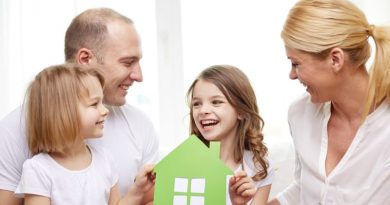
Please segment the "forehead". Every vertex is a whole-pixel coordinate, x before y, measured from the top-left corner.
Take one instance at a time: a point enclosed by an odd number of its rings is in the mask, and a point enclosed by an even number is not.
[[[208,95],[215,96],[224,96],[220,89],[214,84],[212,82],[206,81],[202,79],[199,79],[197,83],[195,84],[193,92],[193,97],[202,96],[210,96]]]
[[[129,43],[133,45],[139,46],[140,44],[140,37],[133,24],[119,20],[115,20],[107,23],[107,34],[108,32],[107,40],[111,43],[119,43],[124,44],[122,43],[128,44]],[[116,42],[119,41],[121,42]]]
[[[288,59],[290,59],[296,61],[301,61],[299,62],[306,61],[310,61],[314,59],[314,55],[312,54],[307,53],[299,50],[287,47],[285,47],[286,54]]]
[[[142,53],[141,50],[141,45],[140,38],[133,24],[127,22],[116,20],[117,21],[112,21],[107,24],[107,35],[104,46],[104,50],[107,51],[105,55],[114,56],[117,58],[126,58],[124,57],[130,58],[134,57],[135,58],[141,58]]]

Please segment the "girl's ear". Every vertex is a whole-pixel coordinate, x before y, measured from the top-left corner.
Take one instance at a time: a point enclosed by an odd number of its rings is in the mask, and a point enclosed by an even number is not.
[[[243,115],[239,113],[237,118],[238,120],[242,120],[243,119]]]

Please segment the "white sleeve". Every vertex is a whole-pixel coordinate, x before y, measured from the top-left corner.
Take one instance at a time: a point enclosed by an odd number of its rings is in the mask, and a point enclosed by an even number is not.
[[[32,194],[39,195],[47,197],[50,197],[51,187],[50,179],[40,167],[33,159],[30,159],[25,161],[23,165],[23,170],[21,178],[19,183],[15,192],[16,196],[21,197],[23,197],[25,193],[26,194]]]
[[[22,167],[25,160],[31,156],[28,149],[27,142],[24,132],[24,119],[21,115],[21,109],[19,108],[9,114],[4,118],[0,122],[0,185],[0,189],[5,190],[11,191],[15,191],[21,176],[22,171]]]
[[[296,157],[295,159],[296,163],[295,164],[294,179],[292,183],[283,191],[276,196],[277,200],[279,201],[281,205],[295,205],[300,204],[300,183],[301,167],[299,157],[296,153]]]
[[[156,164],[159,158],[158,154],[159,152],[159,143],[156,131],[152,123],[149,118],[146,118],[147,121],[149,126],[146,127],[147,131],[147,134],[144,146],[143,151],[142,165],[149,164]]]
[[[258,182],[254,182],[256,183],[256,187],[259,188],[272,184],[273,180],[274,180],[274,176],[275,172],[273,166],[272,167],[272,163],[269,159],[269,165],[268,170],[267,168],[268,173],[267,177]]]

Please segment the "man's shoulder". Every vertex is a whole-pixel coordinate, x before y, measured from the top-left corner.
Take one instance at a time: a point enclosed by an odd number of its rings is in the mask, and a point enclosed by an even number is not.
[[[16,134],[20,135],[25,132],[24,131],[25,119],[24,112],[21,106],[18,107],[9,113],[2,119],[0,121],[0,132],[4,133],[2,135],[6,135],[5,133],[8,132],[9,134],[16,135]]]
[[[124,115],[124,117],[131,120],[136,119],[138,120],[136,121],[141,121],[145,120],[146,121],[150,121],[150,118],[147,116],[145,112],[138,108],[134,106],[129,104],[125,104],[125,105],[113,108],[114,109],[116,110],[116,113],[121,113],[119,114]]]
[[[16,108],[1,119],[0,122],[1,125],[9,125],[18,123],[24,123],[24,116],[22,106],[20,106]]]

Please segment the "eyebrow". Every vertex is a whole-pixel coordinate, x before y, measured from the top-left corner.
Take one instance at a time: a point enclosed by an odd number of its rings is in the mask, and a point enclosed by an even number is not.
[[[223,95],[216,95],[209,97],[213,99],[216,98],[222,98],[226,99],[227,98]],[[191,99],[199,99],[199,97],[194,97]]]
[[[132,57],[125,57],[119,58],[118,62],[119,61],[121,62],[124,61],[137,60],[141,59],[135,56]]]

